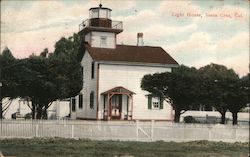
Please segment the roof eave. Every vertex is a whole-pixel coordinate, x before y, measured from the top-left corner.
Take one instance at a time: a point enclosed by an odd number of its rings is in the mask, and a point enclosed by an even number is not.
[[[112,61],[96,60],[94,58],[94,61],[99,63],[102,64],[117,65],[123,65],[138,66],[144,66],[159,67],[163,67],[174,68],[179,66],[178,62],[177,64],[158,63],[153,63],[137,62],[121,61]]]

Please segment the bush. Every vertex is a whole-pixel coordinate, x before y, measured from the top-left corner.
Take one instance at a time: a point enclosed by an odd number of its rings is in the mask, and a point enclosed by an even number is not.
[[[198,121],[194,120],[196,119],[191,116],[188,116],[184,117],[183,121],[184,119],[184,123],[198,123]]]
[[[32,119],[32,113],[28,113],[26,114],[25,115],[25,119]]]

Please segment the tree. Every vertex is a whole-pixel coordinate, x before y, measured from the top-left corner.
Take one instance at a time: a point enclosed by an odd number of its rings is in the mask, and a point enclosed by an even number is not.
[[[28,58],[23,59],[15,60],[10,51],[6,49],[1,56],[0,61],[5,61],[1,66],[1,71],[3,68],[3,79],[1,76],[1,80],[4,84],[3,88],[4,90],[3,96],[7,97],[21,97],[31,101],[33,103],[29,106],[32,111],[32,117],[39,119],[43,118],[46,119],[47,117],[47,110],[51,103],[56,100],[61,99],[72,97],[78,94],[82,87],[82,75],[81,66],[79,61],[77,57],[79,49],[80,43],[80,38],[76,33],[73,36],[67,39],[63,38],[56,43],[54,53],[50,53],[47,58],[48,49],[44,49],[40,56],[32,55]]]
[[[70,39],[63,38],[56,43],[55,48],[55,52],[51,54],[46,58],[48,50],[46,49],[42,52],[40,56],[32,56],[27,59],[23,71],[26,71],[26,78],[19,79],[24,81],[22,84],[26,90],[22,96],[25,97],[29,97],[32,101],[32,114],[34,119],[35,113],[37,110],[37,114],[36,118],[47,118],[47,110],[52,102],[58,99],[62,99],[72,97],[78,94],[82,87],[82,78],[81,67],[80,62],[77,61],[77,56],[79,45],[78,36],[75,34],[74,36],[69,38]]]
[[[14,79],[14,75],[11,71],[10,67],[12,67],[16,60],[12,54],[8,47],[6,47],[2,52],[0,55],[0,80],[1,84],[0,91],[0,120],[3,116],[3,111],[7,109],[9,106],[9,102],[5,103],[8,104],[3,106],[2,101],[3,98],[8,97],[10,98],[10,100],[16,97],[17,97],[16,88],[16,82],[12,79]]]
[[[233,83],[239,79],[238,75],[231,69],[227,69],[225,66],[216,64],[211,64],[200,68],[199,71],[201,75],[203,82],[201,85],[201,96],[203,99],[203,103],[206,105],[210,105],[214,107],[221,115],[221,124],[225,124],[225,116],[226,112],[228,109],[228,103],[230,92],[231,94],[230,90],[233,89],[234,84]]]
[[[249,99],[248,101],[249,95],[249,74],[239,79],[235,80],[228,85],[229,87],[227,99],[226,101],[227,101],[229,111],[232,113],[233,121],[233,125],[236,125],[237,123],[238,115],[237,115],[240,110],[245,107],[246,107],[247,103],[249,103]]]
[[[195,107],[195,106],[199,105],[199,76],[196,69],[194,68],[190,68],[183,65],[173,69],[172,72],[158,73],[145,75],[142,80],[141,83],[141,88],[151,93],[152,95],[162,97],[165,101],[170,102],[175,112],[174,121],[175,122],[179,122],[180,120],[180,115],[191,108]]]
[[[12,68],[16,61],[16,60],[12,54],[12,52],[6,47],[3,51],[1,55],[0,56],[0,63],[1,67],[0,72],[0,82],[2,82],[2,93],[1,91],[2,98],[7,97],[15,98],[17,96],[15,91],[16,83],[14,79],[14,75],[15,76],[12,71]]]

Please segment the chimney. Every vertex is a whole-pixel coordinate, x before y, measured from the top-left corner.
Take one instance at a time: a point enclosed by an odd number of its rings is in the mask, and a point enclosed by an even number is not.
[[[143,46],[143,33],[137,33],[137,46]]]

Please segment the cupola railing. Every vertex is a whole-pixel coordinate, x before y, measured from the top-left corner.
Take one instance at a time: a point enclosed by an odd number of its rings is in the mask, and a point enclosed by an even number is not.
[[[93,21],[93,19],[88,19],[84,21],[80,24],[79,25],[79,31],[81,31],[85,28],[88,27],[103,28],[115,29],[119,29],[121,30],[123,29],[123,25],[122,21],[110,21],[111,24],[109,25],[96,25],[96,21]]]

